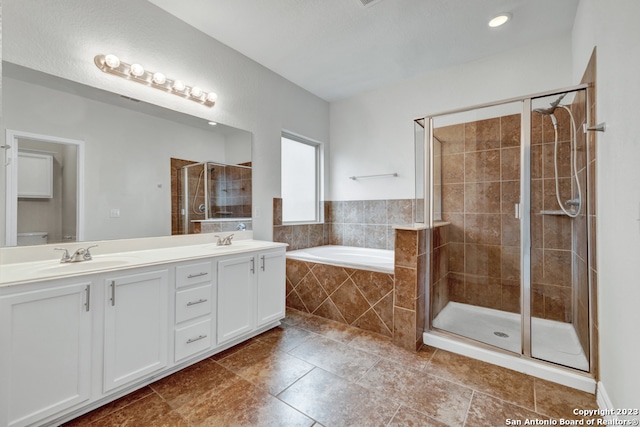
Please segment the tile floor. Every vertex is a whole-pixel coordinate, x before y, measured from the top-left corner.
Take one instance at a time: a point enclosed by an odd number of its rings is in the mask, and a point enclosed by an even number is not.
[[[388,338],[295,310],[289,310],[281,326],[132,393],[68,423],[64,427],[81,426],[314,426],[504,426],[508,420],[573,418],[572,409],[596,409],[597,405],[592,395],[462,356],[428,347],[414,353],[395,347]]]

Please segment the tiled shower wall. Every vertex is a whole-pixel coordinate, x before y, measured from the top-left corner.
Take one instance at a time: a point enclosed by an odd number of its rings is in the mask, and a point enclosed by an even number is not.
[[[224,218],[250,218],[252,214],[252,177],[251,162],[238,165],[249,167],[245,168],[218,164],[212,165],[214,170],[210,177],[209,185],[217,186],[212,192],[216,196],[210,202],[213,206],[209,217]],[[171,216],[172,235],[183,234],[184,218],[180,211],[185,199],[183,178],[181,169],[185,166],[197,163],[193,161],[171,158]],[[205,202],[201,172],[203,168],[197,167],[188,169],[188,186],[190,193],[190,206],[184,208],[190,210],[189,220],[205,220],[205,214],[198,211],[197,207]],[[188,227],[188,234],[199,233],[204,233],[235,230],[239,223],[243,222],[250,231],[252,221],[239,221],[232,223],[212,223],[204,224],[189,222]]]
[[[588,150],[586,154],[578,157],[579,161],[578,169],[580,173],[581,185],[587,184],[587,199],[580,216],[575,223],[576,227],[574,231],[577,246],[579,251],[574,252],[574,260],[579,270],[586,274],[579,274],[577,280],[577,314],[574,318],[577,333],[585,354],[589,354],[589,347],[593,348],[591,364],[592,370],[597,380],[599,368],[598,354],[599,332],[597,310],[597,289],[598,285],[596,255],[596,202],[597,198],[596,187],[596,144],[597,132],[589,132],[586,136],[586,146]],[[595,89],[596,73],[596,54],[595,48],[581,82],[590,85],[587,89],[588,96],[589,126],[596,125],[596,93]],[[579,126],[585,119],[586,111],[578,110],[576,115],[580,116],[576,120]],[[590,326],[593,333],[590,340],[589,332]],[[576,99],[576,103],[581,99]]]
[[[274,197],[273,214],[274,221],[273,236],[274,241],[281,242],[289,244],[288,250],[292,250],[324,245],[339,245],[394,250],[395,234],[393,226],[402,225],[408,225],[413,223],[415,204],[413,199],[372,200],[358,201],[324,201],[324,224],[282,225],[282,199]]]
[[[520,312],[519,221],[514,218],[514,205],[519,198],[520,120],[519,114],[443,127],[434,130],[434,135],[442,144],[442,202],[443,220],[451,224],[439,233],[446,236],[446,250],[434,251],[445,253],[448,258],[439,257],[437,264],[448,271],[439,273],[436,279],[440,282],[446,275],[447,291],[443,290],[441,281],[438,304],[441,309],[448,300],[513,312]],[[435,269],[436,262],[432,260]]]
[[[443,127],[434,130],[434,135],[442,144],[442,178],[443,220],[450,222],[446,230],[446,246],[434,250],[433,266],[447,269],[447,274],[438,273],[435,278],[434,316],[449,300],[511,312],[520,313],[520,225],[514,214],[514,204],[519,202],[520,186],[520,115],[510,115],[497,118]],[[555,189],[554,154],[555,133],[550,118],[533,112],[531,136],[531,162],[532,316],[565,322],[584,323],[587,310],[577,310],[581,300],[586,305],[586,296],[580,297],[586,289],[586,263],[581,264],[579,259],[586,259],[586,221],[542,212],[559,210]],[[575,196],[571,181],[570,144],[570,121],[568,113],[562,108],[555,111],[559,124],[559,185],[562,202]],[[578,170],[586,168],[584,136],[578,134],[579,153]],[[584,119],[584,114],[574,107],[578,126]],[[581,180],[586,195],[586,175],[583,170]],[[448,265],[439,256],[439,252],[447,253]],[[446,276],[448,288],[444,291],[442,281]],[[578,274],[572,275],[572,261]],[[573,239],[579,239],[578,245],[573,245]]]

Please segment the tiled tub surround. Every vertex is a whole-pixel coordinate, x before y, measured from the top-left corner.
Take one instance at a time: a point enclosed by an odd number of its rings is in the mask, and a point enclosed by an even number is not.
[[[393,226],[412,224],[415,213],[415,201],[410,199],[371,200],[347,201],[325,201],[323,205],[324,211],[324,224],[282,225],[282,198],[274,198],[273,207],[273,237],[274,241],[286,243],[290,245],[288,249],[293,250],[324,245],[338,245],[379,249],[394,250],[395,234]]]
[[[302,311],[381,334],[392,338],[394,325],[393,320],[394,278],[392,274],[304,261],[287,258],[286,268],[287,286],[287,306]]]
[[[446,305],[450,301],[449,296],[449,265],[448,244],[447,235],[450,224],[446,222],[438,222],[432,230],[432,237],[431,242],[432,260],[429,287],[430,285],[431,311],[432,318],[435,318]]]
[[[425,320],[425,281],[427,272],[426,253],[426,228],[397,228],[394,233],[396,238],[393,273],[366,270],[296,259],[287,258],[287,306],[392,338],[394,344],[407,349],[416,350],[422,343]]]

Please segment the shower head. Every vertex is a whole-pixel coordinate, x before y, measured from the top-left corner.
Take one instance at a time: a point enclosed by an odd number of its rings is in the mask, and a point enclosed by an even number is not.
[[[559,105],[561,101],[566,95],[566,93],[562,93],[556,101],[552,102],[548,108],[539,108],[532,110],[535,112],[545,115],[549,116],[555,129],[558,123],[556,118],[554,112]]]
[[[555,110],[559,105],[561,101],[566,95],[566,93],[562,93],[556,101],[552,102],[548,108],[538,108],[533,110],[533,111],[544,115],[548,115],[552,116]]]

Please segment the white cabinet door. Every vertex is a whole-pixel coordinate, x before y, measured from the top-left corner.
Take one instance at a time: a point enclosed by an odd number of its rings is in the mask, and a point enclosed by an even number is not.
[[[217,343],[222,344],[253,330],[255,323],[255,283],[256,278],[255,271],[255,256],[251,254],[218,261],[217,306]]]
[[[82,282],[5,296],[0,299],[0,426],[24,426],[88,400],[90,396],[91,331],[92,319],[89,302],[91,288],[89,282]]]
[[[158,270],[149,272],[106,278],[105,289],[104,362],[104,376],[103,391],[107,392],[145,377],[149,374],[165,367],[168,360],[168,270]]]
[[[275,251],[265,252],[258,254],[258,262],[259,266],[258,273],[257,296],[257,327],[282,319],[285,315],[285,302],[286,282],[285,269],[286,261],[284,249]]]

